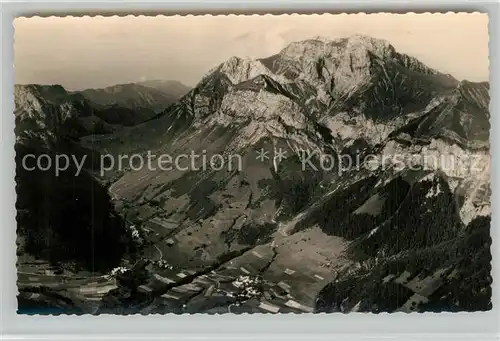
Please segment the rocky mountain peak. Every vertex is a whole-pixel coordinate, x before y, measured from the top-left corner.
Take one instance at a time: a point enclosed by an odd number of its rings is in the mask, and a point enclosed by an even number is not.
[[[346,39],[345,45],[343,53],[357,56],[361,56],[365,57],[369,55],[373,55],[379,58],[384,59],[390,59],[395,57],[396,51],[394,47],[386,40],[371,37],[363,35],[355,35]]]
[[[322,37],[315,37],[315,38],[291,43],[287,46],[279,53],[281,57],[296,59],[316,57],[320,56],[325,57],[337,58],[342,54],[357,53],[361,52],[363,53],[370,52],[381,57],[390,57],[394,55],[395,51],[394,47],[387,40],[378,39],[362,35],[355,35],[347,38],[335,39],[334,40]]]
[[[35,86],[31,85],[15,85],[14,93],[15,111],[16,115],[23,112],[31,113],[35,111],[39,111],[41,108],[41,104],[39,99],[37,93]]]
[[[38,145],[44,145],[52,143],[62,130],[77,134],[81,127],[76,128],[71,122],[81,117],[88,117],[92,115],[93,109],[85,99],[79,94],[68,93],[61,85],[47,85],[31,84],[29,85],[15,85],[14,98],[16,126],[15,129],[18,142],[28,141],[33,140]]]
[[[287,81],[281,77],[278,77],[259,60],[255,60],[244,56],[244,58],[233,56],[215,68],[209,71],[205,77],[210,77],[215,71],[224,74],[234,85],[254,78],[260,75],[267,75],[273,78],[277,78],[282,81]]]
[[[176,115],[183,113],[196,120],[198,125],[204,125],[210,122],[227,126],[246,122],[250,127],[258,126],[267,131],[267,127],[278,127],[271,135],[285,136],[280,132],[305,129],[312,122],[321,122],[327,126],[341,148],[362,136],[369,139],[369,144],[381,143],[392,132],[403,126],[418,113],[423,111],[436,96],[447,96],[456,89],[458,81],[426,66],[415,58],[397,52],[388,41],[361,35],[334,40],[318,37],[290,44],[278,53],[270,57],[256,60],[248,58],[232,57],[209,71],[193,90],[184,97],[179,105],[175,106]]]
[[[22,85],[16,84],[14,91],[15,115],[17,116],[21,115],[30,117],[37,116],[44,116],[47,114],[43,109],[44,107],[51,106],[59,106],[65,109],[66,112],[71,112],[70,107],[77,103],[84,104],[84,98],[78,94],[70,94],[60,85],[42,85],[36,84]]]

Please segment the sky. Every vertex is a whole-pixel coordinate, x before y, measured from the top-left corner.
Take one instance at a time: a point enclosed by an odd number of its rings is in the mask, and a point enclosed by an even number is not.
[[[487,81],[489,77],[488,66],[488,14],[449,13],[445,14],[355,14],[325,15],[179,16],[73,17],[15,18],[14,53],[15,83],[59,84],[70,90],[104,87],[108,85],[155,79],[176,80],[193,87],[208,70],[233,56],[256,58],[266,57],[277,53],[289,43],[319,36],[334,39],[360,34],[388,40],[398,51],[416,57],[429,66],[443,72],[448,73],[460,80]]]

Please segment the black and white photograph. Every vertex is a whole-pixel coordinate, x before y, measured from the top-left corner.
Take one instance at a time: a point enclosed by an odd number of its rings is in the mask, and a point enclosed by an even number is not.
[[[14,19],[14,91],[17,241],[17,314],[40,315],[75,314],[251,314],[476,312],[492,310],[490,175],[490,93],[487,13],[266,15],[21,17]]]

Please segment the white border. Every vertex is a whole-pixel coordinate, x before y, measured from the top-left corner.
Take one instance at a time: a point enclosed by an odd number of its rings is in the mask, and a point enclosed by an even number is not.
[[[499,338],[500,304],[498,286],[500,258],[498,212],[500,205],[500,165],[497,157],[500,153],[500,126],[500,108],[499,49],[500,41],[499,2],[483,1],[380,1],[376,2],[362,1],[288,1],[284,0],[264,1],[231,1],[179,2],[171,1],[134,3],[114,0],[103,3],[89,1],[81,3],[70,1],[22,3],[18,1],[1,4],[2,19],[2,91],[1,103],[3,110],[1,118],[0,181],[1,196],[0,257],[2,279],[0,283],[0,335],[4,339],[43,339],[50,340],[95,339],[139,340],[156,339],[214,339],[218,340],[261,339],[305,340],[334,339],[356,340],[370,338],[380,338],[440,340],[495,340]],[[174,14],[205,14],[301,13],[344,12],[360,12],[464,12],[479,11],[489,13],[490,49],[491,120],[492,188],[492,219],[493,310],[482,313],[365,314],[303,315],[286,314],[280,315],[186,315],[114,316],[110,315],[92,316],[63,315],[59,316],[16,316],[16,287],[15,202],[14,163],[13,68],[13,18],[17,16],[81,15]]]

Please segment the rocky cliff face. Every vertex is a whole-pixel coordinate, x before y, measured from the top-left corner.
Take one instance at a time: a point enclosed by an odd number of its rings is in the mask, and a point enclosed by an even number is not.
[[[15,104],[16,134],[17,140],[26,142],[35,140],[39,143],[45,144],[49,144],[55,140],[58,135],[72,135],[77,136],[81,134],[85,131],[82,122],[92,116],[93,109],[82,96],[68,94],[63,87],[56,85],[51,86],[37,85],[16,85],[14,94]]]
[[[388,42],[361,36],[335,41],[311,40],[292,44],[274,56],[259,60],[251,60],[234,57],[211,70],[194,89],[183,98],[181,109],[201,122],[205,119],[218,124],[233,124],[247,120],[263,122],[270,127],[277,127],[277,135],[287,127],[296,128],[319,122],[333,130],[332,137],[340,142],[340,147],[360,137],[370,144],[376,144],[386,139],[391,132],[407,123],[421,112],[436,97],[460,92],[459,82],[447,75],[442,74],[425,66],[414,58],[397,53]],[[257,125],[254,134],[267,130]],[[277,116],[282,117],[283,123],[276,123]]]

